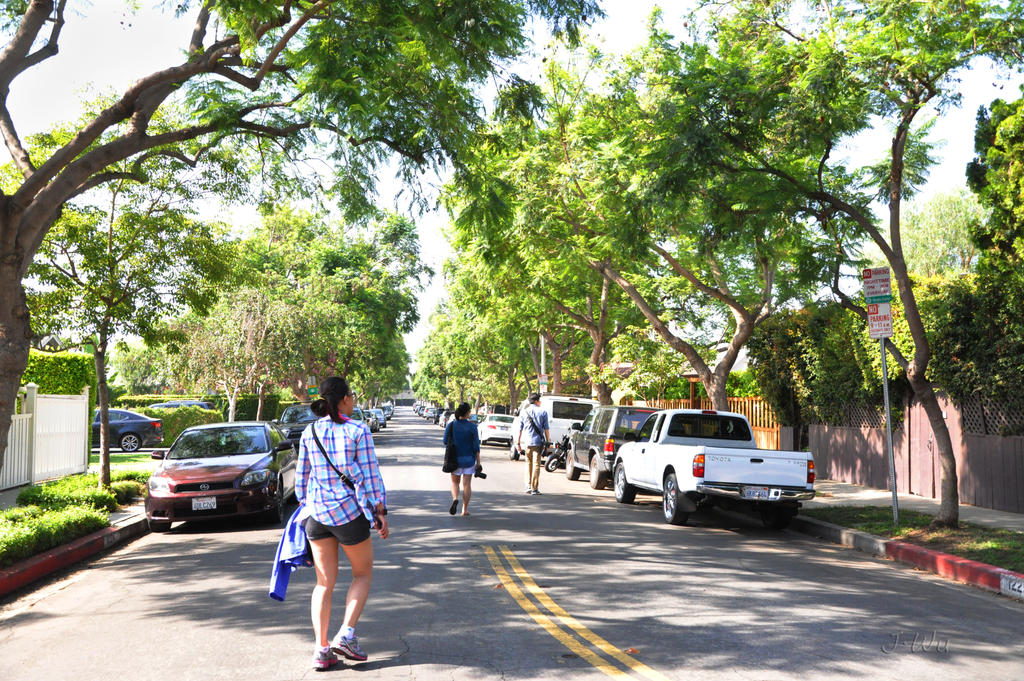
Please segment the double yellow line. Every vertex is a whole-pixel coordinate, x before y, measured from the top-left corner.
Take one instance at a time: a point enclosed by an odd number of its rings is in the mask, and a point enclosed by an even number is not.
[[[610,677],[617,679],[633,679],[637,677],[616,666],[610,661],[582,643],[580,639],[623,665],[633,672],[653,681],[670,681],[667,677],[626,654],[584,626],[550,598],[536,583],[507,546],[500,546],[501,558],[492,546],[484,546],[483,550],[505,589],[534,621],[569,650],[585,660]],[[563,629],[524,593],[524,589],[531,596],[569,631]],[[501,557],[506,561],[519,582],[510,575]]]

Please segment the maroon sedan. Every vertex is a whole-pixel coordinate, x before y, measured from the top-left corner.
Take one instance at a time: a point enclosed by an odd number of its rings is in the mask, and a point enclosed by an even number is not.
[[[149,479],[146,511],[150,529],[158,532],[170,530],[171,522],[221,518],[238,515],[261,514],[274,522],[285,522],[287,501],[294,495],[297,452],[293,443],[273,424],[262,422],[237,422],[196,426],[184,430],[167,451],[154,451],[152,457],[162,461]]]

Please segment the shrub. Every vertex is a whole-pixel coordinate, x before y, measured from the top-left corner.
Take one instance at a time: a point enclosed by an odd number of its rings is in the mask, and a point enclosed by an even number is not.
[[[180,433],[185,429],[192,426],[209,423],[218,423],[225,419],[219,411],[203,409],[195,406],[188,406],[171,409],[140,407],[133,410],[139,413],[156,418],[161,420],[164,434],[163,446],[170,446]]]
[[[844,423],[849,405],[882,405],[881,363],[877,340],[869,338],[863,321],[836,304],[824,304],[778,315],[759,326],[748,343],[751,368],[762,392],[783,425],[794,426],[809,423]],[[911,389],[905,377],[890,355],[889,362],[890,393],[894,420],[902,417],[902,401]],[[910,349],[906,324],[896,299],[893,300],[895,343],[905,355]]]
[[[52,353],[35,350],[30,350],[29,361],[21,379],[21,385],[32,383],[38,384],[40,393],[46,394],[76,395],[81,393],[83,388],[89,386],[90,413],[96,404],[97,388],[94,359],[91,355],[73,352],[62,352]]]
[[[20,491],[17,498],[17,503],[22,506],[35,505],[50,509],[58,509],[73,506],[82,506],[109,511],[117,510],[118,504],[114,492],[98,488],[98,475],[77,475],[66,477],[56,481],[30,486]]]
[[[114,494],[118,504],[124,505],[130,503],[136,496],[144,496],[147,488],[145,484],[136,480],[123,480],[111,483],[110,489]]]
[[[78,506],[73,506],[56,510],[29,506],[0,512],[0,567],[5,567],[18,561],[107,527],[109,523],[108,514],[104,511]]]
[[[151,474],[151,470],[147,469],[131,468],[119,468],[111,471],[111,482],[132,481],[139,482],[144,488]]]
[[[226,420],[228,411],[228,398],[224,395],[165,395],[124,395],[116,401],[118,407],[139,411],[143,408],[153,404],[184,399],[208,401],[213,403],[220,412],[220,420]],[[235,421],[255,420],[258,407],[259,398],[257,394],[243,393],[238,396],[236,403]],[[280,394],[272,393],[264,396],[262,415],[263,420],[273,420],[279,413]]]
[[[132,395],[122,395],[112,402],[112,405],[116,403],[117,407],[120,408],[135,410],[155,404],[179,400],[193,400],[211,402],[217,404],[218,397],[214,395],[192,395],[176,394],[146,395]]]

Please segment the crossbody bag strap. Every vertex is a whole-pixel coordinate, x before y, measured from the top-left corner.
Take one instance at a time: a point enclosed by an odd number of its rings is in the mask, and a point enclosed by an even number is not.
[[[330,466],[339,476],[344,484],[354,491],[355,489],[355,485],[352,480],[339,470],[339,469],[333,462],[327,453],[317,434],[314,422],[311,426],[313,437],[319,449]]]
[[[535,421],[531,412],[527,409],[526,414],[538,437],[543,437],[543,432],[540,428]]]

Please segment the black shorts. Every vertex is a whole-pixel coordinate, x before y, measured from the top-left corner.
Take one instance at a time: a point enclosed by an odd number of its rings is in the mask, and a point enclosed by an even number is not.
[[[324,525],[312,517],[307,518],[305,522],[306,535],[309,540],[318,540],[333,536],[343,545],[356,545],[370,538],[370,522],[361,514],[358,518],[339,526]]]

